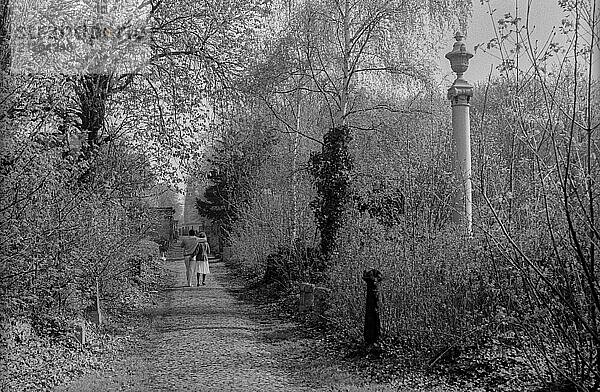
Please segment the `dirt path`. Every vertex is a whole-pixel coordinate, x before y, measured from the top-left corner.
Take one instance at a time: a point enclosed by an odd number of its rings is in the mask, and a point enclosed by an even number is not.
[[[60,391],[244,391],[333,391],[384,390],[376,386],[367,387],[352,376],[338,370],[337,366],[324,359],[320,361],[306,361],[306,354],[310,347],[300,338],[288,338],[295,326],[270,319],[254,306],[240,301],[230,293],[237,288],[232,287],[225,267],[221,264],[211,264],[212,274],[208,277],[206,286],[189,288],[184,286],[185,278],[183,261],[168,262],[176,277],[175,286],[169,290],[162,301],[131,327],[136,337],[126,351],[111,363],[112,370],[99,374],[91,374],[58,389]]]

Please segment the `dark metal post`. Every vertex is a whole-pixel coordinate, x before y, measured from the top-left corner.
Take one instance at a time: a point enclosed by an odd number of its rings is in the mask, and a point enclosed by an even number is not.
[[[374,268],[363,273],[363,279],[367,284],[364,331],[364,338],[365,344],[369,347],[378,344],[381,332],[380,315],[379,311],[380,307],[379,283],[382,281],[382,273]]]

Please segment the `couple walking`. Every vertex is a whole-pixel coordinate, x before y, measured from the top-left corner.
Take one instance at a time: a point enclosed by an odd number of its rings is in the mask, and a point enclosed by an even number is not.
[[[206,274],[210,273],[208,260],[208,256],[210,252],[210,247],[206,238],[206,234],[202,231],[197,237],[194,230],[192,228],[189,232],[189,236],[182,239],[181,247],[184,247],[184,258],[186,269],[186,275],[188,286],[191,287],[195,274],[198,280],[196,285],[200,286],[200,275],[202,275],[202,285],[205,285]]]

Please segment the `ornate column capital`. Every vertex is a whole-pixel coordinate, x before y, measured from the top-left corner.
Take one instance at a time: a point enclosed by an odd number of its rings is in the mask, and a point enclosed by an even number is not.
[[[473,94],[473,86],[469,83],[463,80],[459,80],[457,79],[453,85],[448,89],[447,97],[451,102],[452,105],[468,105]]]
[[[456,42],[454,43],[452,51],[446,54],[446,58],[450,61],[452,70],[458,75],[456,79],[448,90],[448,98],[452,103],[452,105],[468,105],[473,93],[473,86],[463,78],[463,74],[467,71],[470,59],[474,55],[468,51],[464,40],[464,36],[461,32],[457,32],[454,38]]]

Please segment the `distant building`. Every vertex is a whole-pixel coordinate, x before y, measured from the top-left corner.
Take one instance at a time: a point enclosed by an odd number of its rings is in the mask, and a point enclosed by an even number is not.
[[[178,223],[181,219],[183,214],[180,195],[167,184],[162,183],[154,186],[151,190],[147,198],[148,205],[153,213],[152,226],[149,235],[152,240],[156,242],[164,248],[173,242],[178,238]]]

